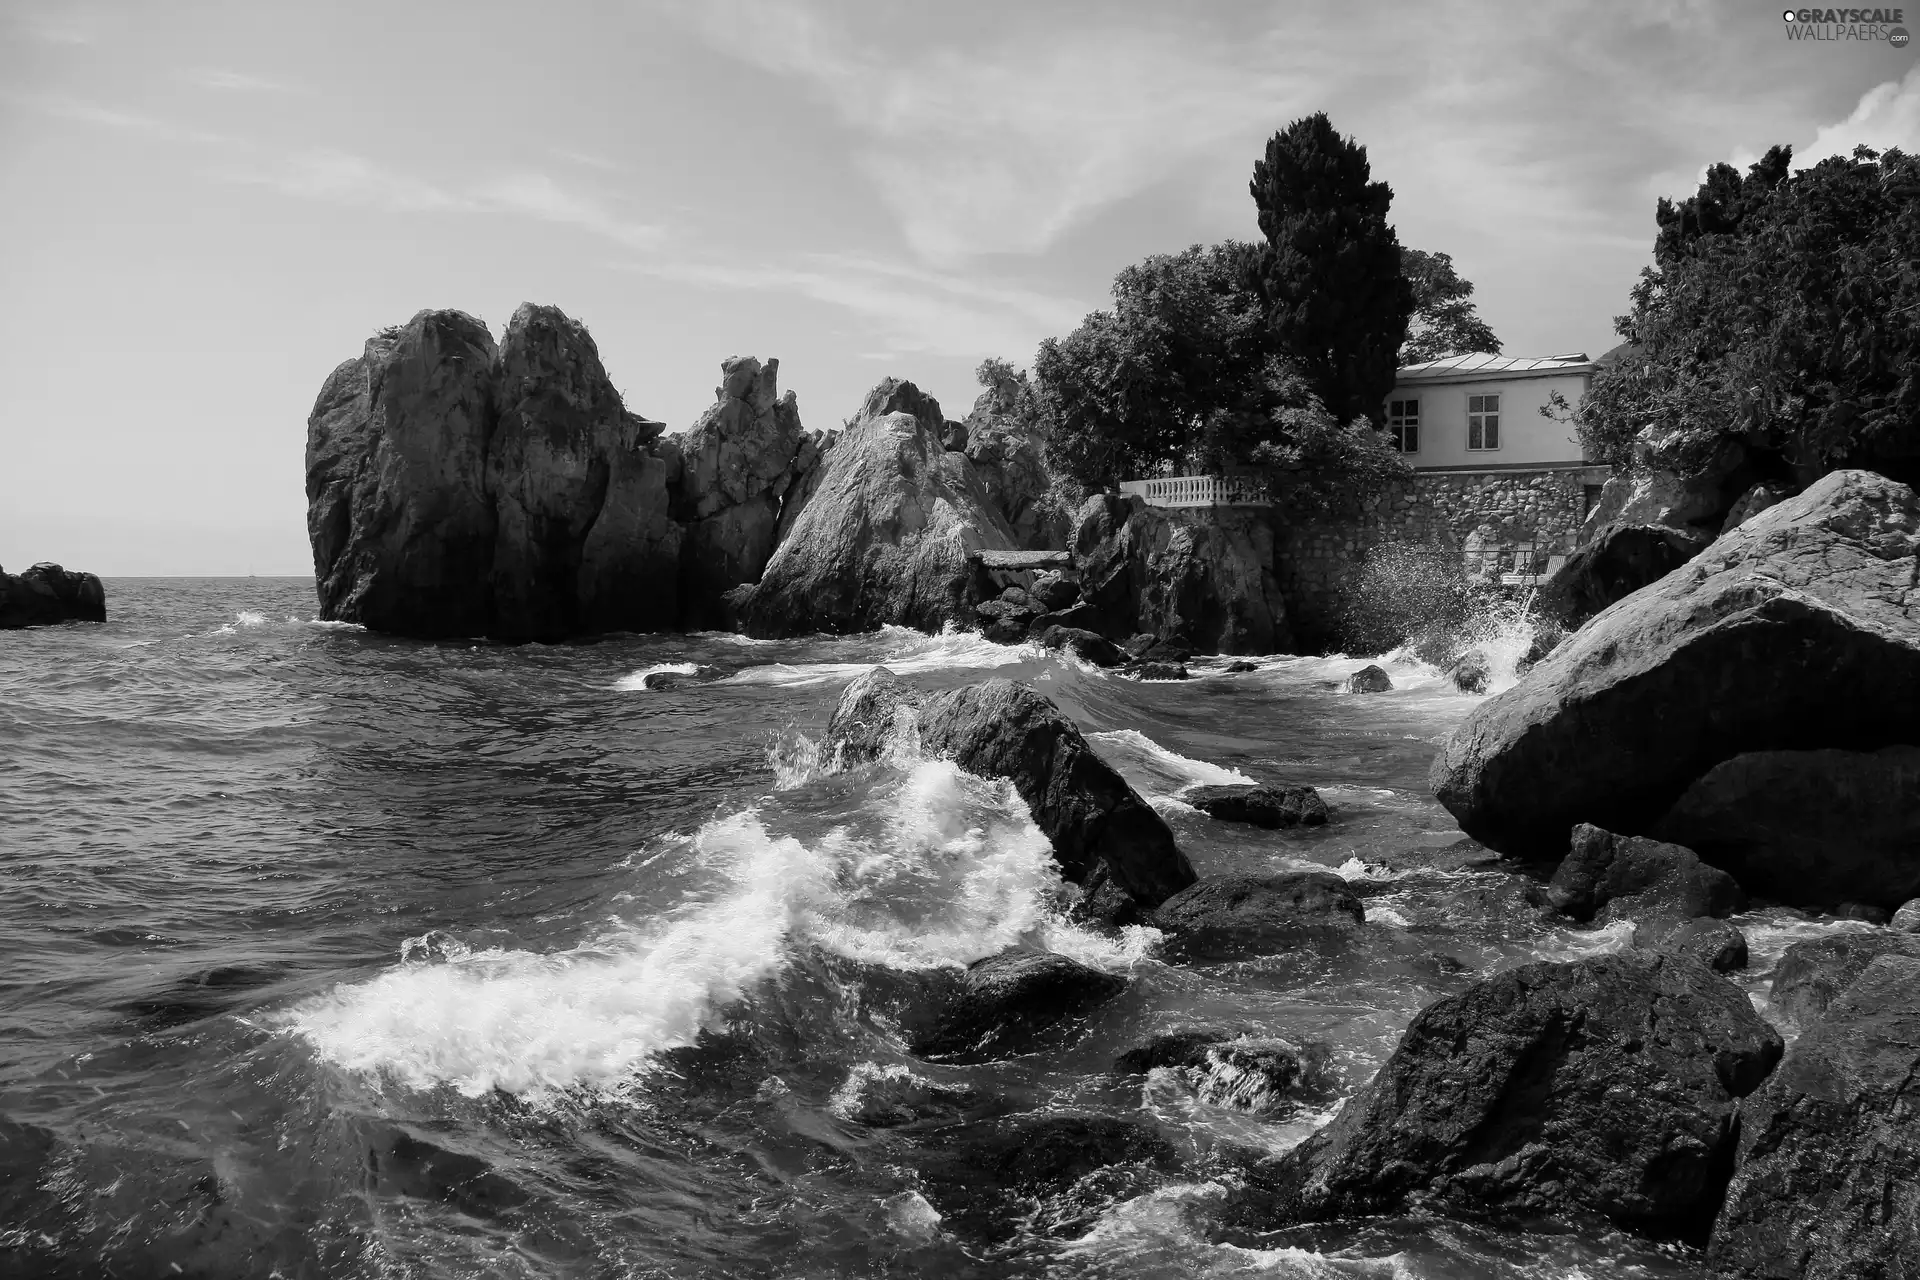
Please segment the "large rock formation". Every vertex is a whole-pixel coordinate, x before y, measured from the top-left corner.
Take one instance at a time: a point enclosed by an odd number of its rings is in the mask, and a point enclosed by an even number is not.
[[[1920,1063],[1920,959],[1880,956],[1795,1043],[1771,1079],[1742,1106],[1738,1163],[1709,1246],[1709,1260],[1718,1275],[1765,1280],[1782,1277],[1829,1280],[1920,1275]]]
[[[937,631],[946,623],[972,623],[977,597],[969,551],[1015,549],[1015,535],[992,505],[966,457],[942,447],[943,420],[937,402],[910,383],[887,378],[870,393],[858,416],[823,447],[818,461],[792,491],[780,521],[778,544],[757,586],[736,592],[739,621],[747,634],[763,637],[871,630],[890,623]]]
[[[1496,976],[1422,1010],[1372,1082],[1349,1101],[1335,1120],[1290,1152],[1252,1171],[1247,1220],[1254,1227],[1397,1212],[1418,1207],[1512,1217],[1604,1218],[1624,1227],[1661,1236],[1704,1236],[1719,1206],[1737,1136],[1736,1101],[1759,1086],[1780,1056],[1783,1043],[1738,989],[1698,962],[1641,950],[1565,963],[1535,963]]]
[[[1040,444],[1007,409],[1002,394],[990,387],[977,398],[972,411],[955,440],[973,465],[992,504],[1007,521],[1020,548],[1030,550],[1058,550],[1066,548],[1073,532],[1073,517],[1047,467]]]
[[[1912,708],[1920,703],[1920,504],[1913,490],[1872,473],[1842,470],[1724,535],[1695,561],[1603,611],[1532,668],[1519,684],[1477,707],[1443,745],[1431,771],[1435,793],[1474,839],[1511,856],[1557,857],[1581,821],[1626,834],[1650,833],[1696,781],[1722,762],[1753,752],[1841,750],[1863,752],[1920,741]]]
[[[883,667],[876,667],[846,688],[826,728],[826,743],[848,764],[876,759],[899,734],[915,730],[920,750],[929,756],[949,758],[970,774],[1012,780],[1040,830],[1048,837],[1064,877],[1095,894],[1118,889],[1140,907],[1153,908],[1195,881],[1194,870],[1175,844],[1166,822],[1093,750],[1075,724],[1040,694],[1006,680],[992,680],[925,697]]]
[[[73,621],[102,622],[106,620],[103,585],[95,574],[67,571],[57,564],[43,562],[34,565],[19,575],[10,575],[0,569],[0,629],[14,629]]]
[[[716,402],[679,440],[683,470],[675,495],[672,514],[686,526],[682,599],[688,629],[718,627],[727,621],[722,597],[729,589],[758,581],[777,544],[783,497],[798,475],[813,466],[819,446],[804,433],[793,392],[778,393],[778,361],[736,356],[722,363],[723,383],[716,391]]]
[[[1703,534],[1667,526],[1614,523],[1599,530],[1552,574],[1540,591],[1539,606],[1573,626],[1681,566],[1703,550],[1710,540]]]
[[[669,466],[648,448],[662,428],[625,410],[585,329],[554,308],[525,305],[516,310],[499,347],[481,322],[459,311],[425,311],[369,340],[362,355],[339,366],[324,385],[309,421],[307,461],[308,522],[322,616],[422,637],[485,635],[508,640],[551,640],[598,629],[650,630],[676,625],[679,533],[665,511]]]
[[[1098,611],[1101,632],[1117,642],[1143,632],[1202,651],[1237,654],[1281,652],[1291,644],[1284,603],[1274,574],[1272,532],[1262,515],[1227,509],[1202,521],[1183,518],[1135,499],[1106,493],[1089,498],[1076,514],[1073,550],[1081,571],[1082,597]]]

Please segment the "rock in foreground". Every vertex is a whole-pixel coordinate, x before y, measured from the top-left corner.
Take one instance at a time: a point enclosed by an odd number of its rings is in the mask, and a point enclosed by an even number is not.
[[[1828,936],[1803,940],[1788,947],[1776,964],[1769,998],[1780,1012],[1803,1027],[1811,1025],[1880,956],[1891,955],[1920,959],[1920,936],[1889,932],[1839,932]]]
[[[1570,850],[1553,875],[1547,894],[1551,906],[1576,920],[1609,923],[1616,919],[1664,914],[1682,917],[1724,917],[1746,908],[1746,895],[1727,872],[1706,864],[1688,848],[1641,837],[1624,837],[1584,823],[1574,828]]]
[[[1373,1082],[1349,1101],[1336,1120],[1287,1154],[1255,1169],[1245,1222],[1254,1228],[1418,1209],[1515,1218],[1604,1218],[1622,1227],[1657,1236],[1705,1237],[1731,1171],[1737,1101],[1758,1087],[1781,1056],[1782,1042],[1735,987],[1698,963],[1637,950],[1566,963],[1536,963],[1498,975],[1421,1011]]]
[[[1006,680],[993,680],[925,697],[881,666],[854,681],[843,693],[827,727],[826,744],[850,764],[874,760],[911,720],[923,754],[950,759],[969,774],[1012,780],[1040,830],[1048,837],[1064,877],[1094,894],[1110,883],[1142,907],[1155,907],[1196,880],[1166,824],[1092,748],[1076,725],[1042,695]]]
[[[57,564],[43,562],[34,565],[19,575],[9,575],[0,569],[0,630],[56,624],[69,621],[102,622],[106,620],[103,586],[98,577],[90,573],[68,571]]]
[[[1751,751],[1865,750],[1912,742],[1920,681],[1920,500],[1911,489],[1873,473],[1841,470],[1724,535],[1690,564],[1621,601],[1573,634],[1514,687],[1476,708],[1450,737],[1435,760],[1431,778],[1436,794],[1470,836],[1510,856],[1554,857],[1580,822],[1628,834],[1646,834],[1698,778],[1722,762]]]
[[[1879,957],[1794,1045],[1766,1085],[1742,1105],[1738,1164],[1709,1247],[1709,1260],[1718,1275],[1767,1280],[1779,1277],[1832,1280],[1920,1275],[1920,1036],[1920,958]]]

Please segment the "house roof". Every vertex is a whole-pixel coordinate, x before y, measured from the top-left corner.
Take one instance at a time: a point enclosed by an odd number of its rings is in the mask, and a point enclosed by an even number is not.
[[[1544,357],[1522,357],[1469,353],[1403,366],[1397,372],[1396,382],[1433,382],[1500,377],[1539,376],[1593,371],[1597,365],[1584,351]]]

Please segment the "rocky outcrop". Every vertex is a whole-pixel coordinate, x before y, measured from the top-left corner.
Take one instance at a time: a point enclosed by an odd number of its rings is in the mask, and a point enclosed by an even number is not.
[[[1877,959],[1794,1044],[1771,1079],[1742,1105],[1738,1163],[1707,1253],[1716,1275],[1764,1280],[1786,1276],[1817,1280],[1909,1276],[1920,1273],[1920,1095],[1920,958],[1885,956]]]
[[[991,503],[1011,527],[1017,546],[1031,550],[1064,550],[1072,533],[1072,515],[1048,469],[1039,441],[1011,415],[997,411],[993,389],[983,392],[958,435],[958,447],[970,461]]]
[[[1920,959],[1920,938],[1901,932],[1844,932],[1797,942],[1788,947],[1775,966],[1769,997],[1776,1010],[1803,1027],[1812,1024],[1879,956],[1894,955]]]
[[[1270,829],[1303,825],[1312,826],[1324,825],[1329,819],[1329,808],[1313,787],[1303,785],[1276,787],[1228,784],[1189,787],[1178,798],[1218,820],[1248,824]]]
[[[1284,651],[1291,643],[1283,600],[1273,572],[1272,531],[1261,514],[1226,510],[1199,521],[1176,516],[1136,499],[1107,494],[1089,498],[1076,514],[1073,550],[1081,571],[1082,597],[1098,611],[1101,632],[1116,642],[1142,632],[1205,652],[1258,654]]]
[[[1692,563],[1614,605],[1565,640],[1514,687],[1477,707],[1443,745],[1430,776],[1437,796],[1472,837],[1511,856],[1552,857],[1565,848],[1573,826],[1585,822],[1625,834],[1649,833],[1695,781],[1722,762],[1750,752],[1840,750],[1866,752],[1915,741],[1912,709],[1920,697],[1920,502],[1912,490],[1872,473],[1842,470],[1721,537]]]
[[[1659,525],[1615,523],[1603,527],[1571,554],[1540,588],[1539,606],[1573,626],[1668,574],[1693,558],[1708,545],[1708,537],[1695,531]]]
[[[670,628],[678,623],[677,580],[680,534],[666,512],[670,466],[652,448],[663,427],[626,411],[585,328],[553,308],[524,305],[515,312],[498,347],[482,323],[458,311],[425,311],[369,340],[361,356],[338,367],[323,386],[309,421],[307,464],[308,523],[322,618],[361,622],[372,629],[424,637],[484,635],[506,640],[551,640],[598,630]]]
[[[1152,924],[1168,935],[1167,952],[1181,957],[1218,959],[1275,952],[1333,937],[1343,937],[1365,922],[1364,909],[1346,881],[1332,872],[1300,871],[1267,876],[1229,876],[1201,880],[1161,904],[1153,913]]]
[[[913,1051],[928,1056],[1004,1056],[1025,1050],[1035,1035],[1065,1019],[1084,1013],[1125,990],[1126,980],[1054,953],[1014,949],[971,964],[931,1027],[913,1037]]]
[[[1723,918],[1745,908],[1747,899],[1739,884],[1724,870],[1705,864],[1693,851],[1678,845],[1637,837],[1623,837],[1587,824],[1574,827],[1570,848],[1549,883],[1546,899],[1554,908],[1576,920],[1602,923],[1662,915]]]
[[[1773,899],[1829,907],[1850,900],[1891,910],[1920,893],[1920,746],[1896,746],[1868,752],[1837,750],[1751,752],[1721,762],[1694,781],[1652,829],[1663,838],[1681,842],[1729,870],[1756,893]]]
[[[733,588],[758,581],[774,551],[780,530],[783,498],[794,481],[817,462],[819,445],[804,432],[793,393],[777,390],[778,360],[736,356],[722,363],[723,382],[716,390],[716,401],[678,441],[682,468],[671,513],[685,527],[681,595],[687,629],[708,629],[728,622],[723,596]]]
[[[944,450],[940,439],[944,425],[937,402],[909,383],[888,378],[871,392],[857,417],[822,448],[819,459],[794,488],[781,515],[778,543],[757,585],[736,592],[739,623],[748,634],[763,637],[872,630],[889,623],[936,631],[945,623],[971,624],[977,589],[969,552],[1014,549],[1014,534],[992,505],[964,455]]]
[[[977,776],[1010,779],[1026,804],[1036,825],[1048,838],[1064,877],[1093,895],[1109,884],[1141,907],[1154,908],[1195,881],[1195,873],[1164,822],[1115,771],[1095,754],[1078,727],[1041,694],[1006,680],[992,680],[925,697],[881,666],[856,679],[843,693],[828,724],[825,742],[846,763],[872,761],[910,726],[924,755],[951,759],[962,769]]]
[[[1709,444],[1703,454],[1685,431],[1650,426],[1642,429],[1634,443],[1631,466],[1607,482],[1583,529],[1581,543],[1591,541],[1600,529],[1610,524],[1655,525],[1685,530],[1704,540],[1724,530],[1729,513],[1760,477],[1758,467],[1740,441],[1724,437]]]
[[[1535,963],[1497,975],[1422,1010],[1372,1082],[1349,1101],[1335,1120],[1292,1151],[1252,1170],[1246,1221],[1255,1227],[1425,1209],[1517,1218],[1603,1218],[1625,1228],[1661,1236],[1704,1236],[1722,1199],[1737,1135],[1735,1102],[1759,1087],[1782,1053],[1782,1042],[1737,988],[1696,962],[1640,950],[1564,963]]]
[[[0,630],[56,624],[69,621],[102,622],[106,620],[104,590],[99,578],[90,573],[68,571],[57,564],[42,562],[34,565],[19,575],[10,575],[0,569]]]

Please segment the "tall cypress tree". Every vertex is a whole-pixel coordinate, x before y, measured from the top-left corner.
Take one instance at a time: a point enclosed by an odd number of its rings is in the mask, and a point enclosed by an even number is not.
[[[1250,184],[1265,242],[1253,267],[1275,341],[1294,361],[1327,408],[1342,422],[1363,416],[1381,422],[1414,304],[1411,287],[1402,276],[1398,238],[1387,217],[1393,194],[1388,184],[1372,181],[1365,148],[1336,132],[1323,112],[1297,120],[1271,138]]]

